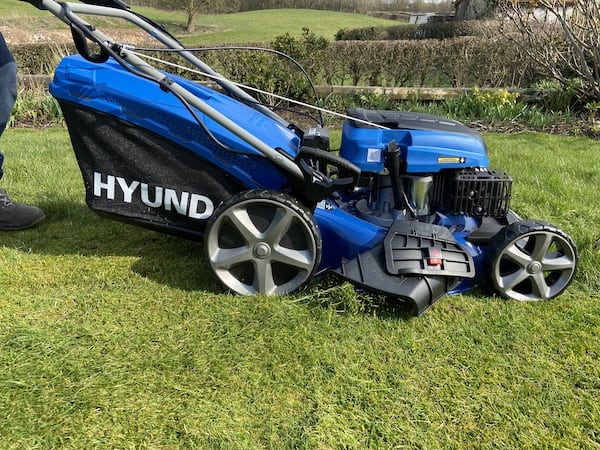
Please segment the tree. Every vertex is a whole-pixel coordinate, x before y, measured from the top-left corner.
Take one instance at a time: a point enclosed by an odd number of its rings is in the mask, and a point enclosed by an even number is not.
[[[239,10],[239,0],[229,0],[226,2],[223,0],[158,0],[158,6],[168,10],[180,9],[185,12],[187,17],[186,22],[186,31],[192,33],[195,31],[195,18],[202,12],[209,12],[213,13],[224,12],[231,12]]]
[[[515,0],[501,0],[500,9],[505,20],[512,28],[504,27],[506,37],[521,40],[521,48],[536,64],[538,70],[543,76],[558,81],[564,89],[574,91],[582,104],[600,101],[600,2],[596,0],[538,0],[529,3]],[[511,33],[511,28],[517,33]]]
[[[455,0],[455,20],[465,20],[482,18],[490,15],[495,11],[497,4],[497,0]]]
[[[205,4],[209,2],[209,0],[172,0],[171,4],[173,8],[181,9],[185,12],[187,16],[186,25],[186,31],[191,33],[195,31],[195,20],[196,16],[200,13],[201,7]]]

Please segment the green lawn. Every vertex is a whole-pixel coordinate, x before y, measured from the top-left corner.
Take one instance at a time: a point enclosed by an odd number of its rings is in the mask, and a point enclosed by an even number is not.
[[[198,45],[234,43],[260,43],[269,42],[287,32],[294,36],[300,36],[305,26],[317,35],[333,40],[336,32],[341,29],[373,26],[398,25],[398,22],[363,15],[330,11],[299,9],[280,9],[253,11],[240,13],[211,15],[202,14],[196,17],[196,32],[190,35],[185,32],[186,15],[179,11],[167,11],[144,7],[133,7],[134,10],[165,26],[187,45]],[[19,0],[1,0],[0,5],[0,30],[4,22],[9,25],[18,21],[23,29],[29,29],[33,33],[40,29],[66,27],[63,23],[46,11],[39,11],[30,4]],[[103,19],[95,17],[88,20],[100,28],[130,26],[130,24],[112,19]]]
[[[549,219],[575,237],[583,260],[576,280],[565,294],[551,302],[523,303],[502,300],[482,292],[445,298],[420,318],[409,318],[401,311],[328,278],[314,282],[305,292],[280,298],[223,295],[208,275],[201,244],[162,235],[98,217],[85,207],[81,180],[64,128],[7,131],[0,142],[6,151],[6,176],[1,184],[17,199],[41,205],[48,219],[36,229],[0,235],[0,448],[158,448],[162,449],[195,448],[382,448],[464,449],[475,448],[600,448],[600,392],[600,215],[600,144],[588,138],[563,138],[544,134],[486,135],[494,165],[507,171],[515,178],[513,206],[526,216]]]
[[[356,14],[328,11],[301,9],[279,9],[252,11],[232,14],[210,15],[199,15],[196,20],[196,32],[192,35],[188,35],[183,31],[184,17],[181,13],[166,13],[139,7],[139,12],[147,15],[157,21],[166,25],[168,29],[177,33],[188,46],[195,45],[229,43],[260,43],[269,42],[282,35],[288,33],[293,36],[301,36],[303,28],[307,28],[314,33],[333,41],[336,32],[343,28],[354,28],[374,26],[398,25],[398,22]]]

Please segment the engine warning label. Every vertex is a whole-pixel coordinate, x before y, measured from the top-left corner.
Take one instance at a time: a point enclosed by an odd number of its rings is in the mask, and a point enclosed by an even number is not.
[[[367,151],[367,162],[372,163],[370,162],[376,163],[380,163],[381,161],[382,152],[381,149],[375,148],[368,148]]]
[[[463,164],[467,161],[465,157],[463,157],[441,156],[437,158],[437,162],[440,164]]]

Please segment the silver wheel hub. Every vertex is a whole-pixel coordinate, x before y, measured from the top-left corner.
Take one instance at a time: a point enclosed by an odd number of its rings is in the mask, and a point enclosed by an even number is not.
[[[536,274],[541,272],[543,269],[542,265],[539,261],[535,261],[530,264],[529,265],[527,268],[528,273],[532,274]]]
[[[570,283],[575,272],[577,261],[576,249],[569,239],[561,233],[549,228],[545,225],[534,222],[525,222],[524,228],[536,226],[540,228],[523,233],[508,241],[503,249],[496,255],[494,263],[493,276],[495,286],[504,296],[523,301],[551,299],[561,293]],[[518,227],[513,226],[517,232]]]
[[[270,245],[264,242],[259,242],[254,246],[253,253],[257,258],[263,259],[267,257],[271,254],[271,249]]]

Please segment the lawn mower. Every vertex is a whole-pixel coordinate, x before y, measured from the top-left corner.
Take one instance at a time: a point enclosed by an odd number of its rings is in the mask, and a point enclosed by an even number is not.
[[[201,240],[211,272],[225,289],[240,294],[287,294],[302,288],[316,275],[330,271],[361,289],[404,301],[418,316],[446,294],[461,293],[487,281],[501,296],[523,301],[552,299],[562,293],[574,278],[578,261],[576,246],[567,234],[547,222],[521,219],[510,207],[512,178],[501,170],[490,169],[486,146],[480,133],[454,120],[420,113],[352,108],[342,114],[340,149],[330,149],[329,130],[321,124],[303,129],[275,112],[244,86],[222,76],[158,24],[138,14],[120,0],[86,0],[82,3],[60,3],[53,0],[26,0],[38,8],[47,10],[70,27],[78,54],[61,59],[48,89],[61,106],[84,182],[88,207],[101,215],[191,239]],[[211,80],[212,87],[156,67],[130,46],[112,40],[82,17],[99,16],[128,20]]]

